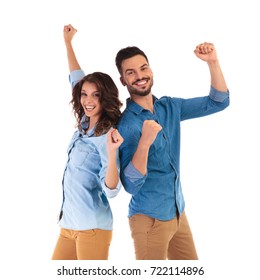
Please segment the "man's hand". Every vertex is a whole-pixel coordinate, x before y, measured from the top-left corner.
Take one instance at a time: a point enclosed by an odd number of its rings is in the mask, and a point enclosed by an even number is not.
[[[214,45],[211,43],[210,43],[204,42],[206,43],[199,44],[194,51],[194,52],[196,56],[204,61],[209,62],[214,62],[218,60],[217,57],[216,51]]]
[[[228,91],[224,76],[223,75],[217,56],[215,48],[213,44],[205,42],[197,46],[194,52],[196,56],[204,61],[208,64],[210,72],[211,80],[211,86],[215,88],[215,89],[223,92],[227,92]]]
[[[142,131],[142,135],[140,139],[140,143],[141,141],[142,145],[146,145],[150,147],[156,138],[158,133],[161,131],[162,127],[158,123],[153,120],[145,120],[143,123]]]
[[[141,138],[140,138],[137,149],[132,159],[132,163],[135,168],[142,174],[145,175],[147,172],[147,168],[148,156],[150,147],[153,143],[157,136],[157,135],[162,129],[161,125],[156,122],[153,120],[146,120],[143,122],[142,133]]]

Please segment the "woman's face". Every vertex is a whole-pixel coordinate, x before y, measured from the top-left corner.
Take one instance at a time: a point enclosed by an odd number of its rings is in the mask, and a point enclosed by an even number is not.
[[[95,83],[85,82],[82,86],[81,93],[81,97],[80,101],[83,108],[86,116],[90,118],[93,123],[93,121],[96,123],[101,115],[102,108],[100,103],[101,93],[98,89]]]

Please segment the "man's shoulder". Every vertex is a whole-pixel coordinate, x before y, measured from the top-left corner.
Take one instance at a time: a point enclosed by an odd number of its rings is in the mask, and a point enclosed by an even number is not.
[[[123,124],[126,125],[124,124],[129,124],[129,122],[130,122],[135,118],[135,114],[131,111],[126,108],[125,109],[122,113],[121,117],[119,118],[118,125],[119,126]]]
[[[164,96],[160,97],[160,98],[156,100],[156,104],[160,106],[161,104],[163,108],[171,107],[175,107],[180,105],[183,99],[182,98],[166,96]]]

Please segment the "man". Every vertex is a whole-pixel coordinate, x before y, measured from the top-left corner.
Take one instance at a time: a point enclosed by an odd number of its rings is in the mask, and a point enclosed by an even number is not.
[[[143,51],[136,47],[128,47],[119,51],[116,57],[116,63],[120,76],[121,83],[126,86],[130,94],[125,111],[118,125],[118,129],[125,141],[120,147],[121,179],[126,191],[133,195],[129,205],[129,222],[135,249],[136,259],[157,260],[169,259],[174,260],[194,260],[198,258],[192,235],[184,209],[185,205],[180,182],[180,121],[204,116],[224,110],[229,104],[229,95],[226,83],[219,63],[214,45],[210,43],[202,43],[195,48],[195,56],[208,63],[211,79],[210,92],[208,96],[187,99],[167,97],[157,99],[151,92],[153,84],[153,74],[147,57]]]

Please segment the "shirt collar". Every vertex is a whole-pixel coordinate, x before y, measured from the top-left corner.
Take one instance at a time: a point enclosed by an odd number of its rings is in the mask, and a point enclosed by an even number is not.
[[[95,126],[91,129],[86,132],[85,132],[87,128],[88,130],[89,125],[89,121],[86,115],[85,114],[82,118],[80,123],[78,129],[81,135],[85,135],[89,137],[93,136],[95,131]]]
[[[127,108],[128,109],[137,115],[139,115],[143,110],[147,110],[145,109],[141,106],[139,105],[129,98],[126,100]],[[153,95],[152,98],[153,96],[153,103],[154,103],[159,99]]]

